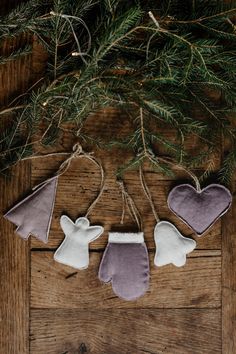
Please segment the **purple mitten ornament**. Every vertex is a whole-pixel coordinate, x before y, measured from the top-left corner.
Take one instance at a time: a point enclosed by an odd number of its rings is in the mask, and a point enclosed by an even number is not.
[[[58,180],[57,176],[52,178],[39,186],[31,194],[16,205],[5,214],[4,217],[16,225],[17,225],[16,233],[25,240],[29,238],[29,234],[34,236],[41,241],[47,244],[51,222],[54,205]]]
[[[111,282],[114,293],[119,297],[125,300],[134,300],[142,296],[147,291],[149,284],[149,262],[147,249],[144,240],[143,232],[137,233],[119,233],[114,232],[109,234],[108,244],[105,251],[100,265],[98,277],[103,282],[107,283]]]
[[[229,190],[224,186],[217,184],[212,184],[203,189],[198,191],[192,186],[188,184],[182,184],[172,189],[168,197],[168,205],[170,210],[172,211],[194,231],[199,236],[206,232],[223,214],[225,214],[230,207],[232,202],[232,196]]]

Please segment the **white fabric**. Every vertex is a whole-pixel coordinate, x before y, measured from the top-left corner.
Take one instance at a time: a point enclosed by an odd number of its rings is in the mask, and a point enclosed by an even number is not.
[[[144,237],[143,232],[135,233],[128,233],[114,232],[110,232],[109,235],[108,242],[113,243],[143,243],[144,241]]]
[[[154,236],[156,247],[156,252],[154,260],[154,264],[157,266],[163,266],[171,263],[178,267],[183,266],[186,262],[186,255],[194,250],[196,246],[196,242],[194,240],[184,237],[172,223],[166,221],[162,221],[157,223],[154,230]]]
[[[65,234],[65,239],[55,253],[54,256],[55,261],[72,267],[78,269],[86,269],[89,264],[89,243],[93,241],[99,237],[103,232],[104,228],[100,226],[90,226],[89,220],[85,217],[81,217],[76,220],[75,223],[68,217],[66,215],[62,215],[60,221],[62,229]]]

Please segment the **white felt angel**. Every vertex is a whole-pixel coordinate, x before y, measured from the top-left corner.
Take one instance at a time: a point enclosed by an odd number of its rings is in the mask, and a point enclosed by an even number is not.
[[[89,264],[89,243],[93,241],[99,237],[103,233],[104,229],[102,226],[90,226],[89,220],[85,217],[81,217],[76,220],[75,223],[68,217],[66,215],[62,215],[60,222],[62,229],[65,234],[65,238],[61,245],[56,251],[54,255],[54,260],[58,262],[72,267],[78,269],[86,269]]]

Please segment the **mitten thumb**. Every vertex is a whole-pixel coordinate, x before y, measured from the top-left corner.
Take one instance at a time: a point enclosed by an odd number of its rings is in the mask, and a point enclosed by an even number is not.
[[[110,247],[109,242],[105,250],[100,264],[98,276],[99,280],[106,283],[110,282],[112,279],[111,267],[110,260]]]

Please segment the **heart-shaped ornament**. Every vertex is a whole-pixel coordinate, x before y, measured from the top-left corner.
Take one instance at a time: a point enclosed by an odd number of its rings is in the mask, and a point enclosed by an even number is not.
[[[208,186],[200,191],[198,191],[192,186],[188,184],[182,184],[172,189],[168,197],[168,205],[170,210],[174,212],[177,216],[196,232],[199,237],[204,233],[230,208],[232,201],[232,196],[229,190],[224,186],[217,184],[212,184]]]
[[[188,238],[184,237],[175,226],[171,223],[167,221],[161,221],[156,224],[154,231],[154,238],[156,246],[156,252],[154,260],[154,264],[157,266],[163,266],[171,263],[178,267],[183,266],[186,262],[186,255],[194,250],[196,246],[196,241]]]

